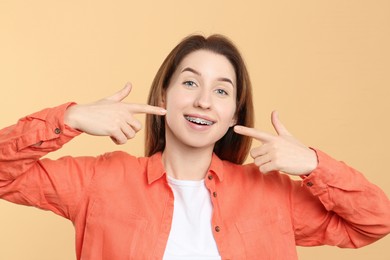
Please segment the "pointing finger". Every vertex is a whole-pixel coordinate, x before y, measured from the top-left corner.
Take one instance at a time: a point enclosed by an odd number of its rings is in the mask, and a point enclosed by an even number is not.
[[[255,128],[251,128],[239,125],[237,125],[234,127],[234,131],[239,134],[251,137],[263,142],[267,142],[273,140],[274,138],[274,136],[268,133],[257,130]]]
[[[149,114],[161,115],[165,115],[167,111],[163,108],[161,107],[153,106],[145,104],[136,104],[132,103],[134,104],[129,104],[133,113],[142,114],[142,113]]]

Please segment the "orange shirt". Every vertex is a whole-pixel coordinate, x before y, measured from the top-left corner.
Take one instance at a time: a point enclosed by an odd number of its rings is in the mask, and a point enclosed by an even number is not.
[[[167,182],[160,152],[150,157],[137,158],[122,152],[113,152],[97,157],[66,157],[56,160],[38,159],[44,155],[59,148],[80,133],[63,124],[63,115],[69,103],[58,107],[44,110],[24,118],[14,125],[0,131],[0,197],[11,202],[33,206],[52,211],[71,220],[75,225],[77,259],[89,260],[162,259],[171,226],[174,197]],[[222,259],[297,259],[295,245],[312,246],[325,244],[343,247],[360,247],[373,242],[390,232],[390,201],[380,189],[366,180],[359,172],[336,160],[316,149],[320,165],[303,181],[293,181],[286,175],[275,172],[262,175],[254,164],[237,165],[221,160],[214,154],[205,180],[213,206],[212,224],[214,236]]]

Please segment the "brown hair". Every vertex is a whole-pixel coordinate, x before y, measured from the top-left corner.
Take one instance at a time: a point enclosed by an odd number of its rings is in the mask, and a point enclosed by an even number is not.
[[[212,35],[206,38],[201,35],[192,35],[185,38],[171,51],[162,64],[153,80],[148,99],[148,104],[155,106],[161,105],[163,96],[166,90],[169,85],[170,79],[184,57],[193,52],[199,50],[208,50],[224,56],[230,61],[234,68],[236,75],[236,80],[237,90],[235,119],[237,119],[237,124],[246,126],[253,127],[254,123],[254,118],[251,85],[249,75],[244,62],[238,50],[230,40],[221,35]],[[238,164],[242,164],[246,158],[251,146],[251,138],[249,137],[237,134],[233,131],[233,127],[230,127],[225,135],[215,144],[214,151],[219,158]],[[146,123],[145,152],[146,156],[150,156],[160,151],[163,151],[165,147],[165,117],[147,114],[146,119]]]

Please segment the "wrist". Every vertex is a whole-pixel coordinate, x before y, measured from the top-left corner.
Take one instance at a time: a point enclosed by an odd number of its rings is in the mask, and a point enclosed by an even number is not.
[[[72,104],[72,105],[68,107],[64,114],[64,124],[74,129],[78,129],[77,120],[76,116],[77,114],[75,111],[79,105],[77,104]]]
[[[306,174],[303,174],[307,176],[315,170],[318,166],[319,160],[318,161],[318,156],[316,150],[310,147],[309,147],[312,157],[309,169]]]

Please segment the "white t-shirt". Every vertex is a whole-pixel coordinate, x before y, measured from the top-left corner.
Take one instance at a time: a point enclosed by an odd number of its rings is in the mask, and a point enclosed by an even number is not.
[[[164,260],[193,260],[197,259],[202,260],[221,260],[215,240],[213,236],[211,223],[212,211],[212,205],[209,192],[205,185],[204,180],[196,181],[182,180],[178,180],[168,176],[168,182],[174,194],[174,209],[171,229],[164,255]]]

